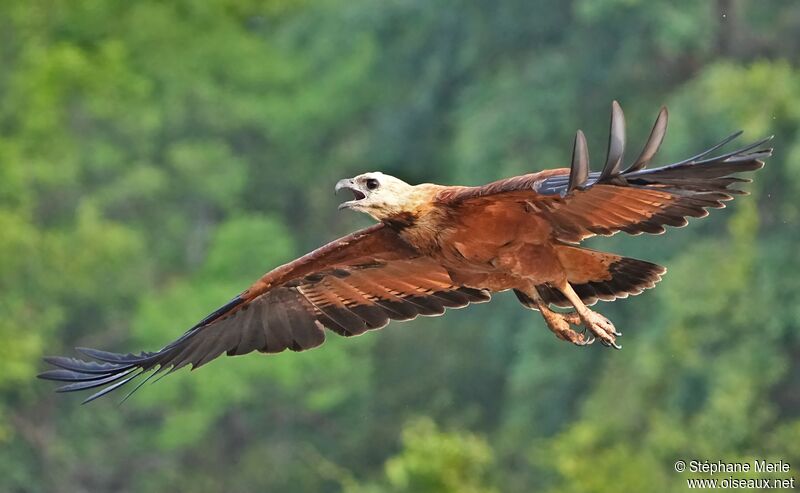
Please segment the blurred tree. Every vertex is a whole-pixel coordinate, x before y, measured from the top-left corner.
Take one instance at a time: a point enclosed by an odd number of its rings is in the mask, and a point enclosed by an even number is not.
[[[346,487],[345,491],[349,493],[407,492],[420,493],[489,493],[498,491],[490,486],[487,475],[493,459],[491,449],[483,439],[469,433],[441,432],[430,419],[418,419],[410,422],[402,431],[402,440],[403,450],[397,455],[389,459],[385,465],[385,484],[377,484],[365,486]]]

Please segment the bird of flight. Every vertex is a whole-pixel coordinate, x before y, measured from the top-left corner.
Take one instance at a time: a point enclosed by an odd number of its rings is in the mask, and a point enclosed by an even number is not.
[[[622,108],[613,102],[606,162],[600,172],[590,172],[586,140],[580,129],[575,138],[570,168],[552,169],[496,181],[482,186],[413,185],[377,171],[338,181],[334,190],[349,190],[354,198],[338,207],[370,214],[378,223],[341,238],[269,272],[174,341],[155,352],[122,354],[78,347],[91,361],[62,357],[45,357],[45,361],[56,367],[38,377],[67,383],[56,390],[63,392],[102,388],[85,399],[87,403],[151,371],[125,398],[156,374],[172,372],[187,365],[198,367],[225,353],[230,356],[256,352],[304,351],[323,344],[326,328],[346,337],[384,327],[391,320],[410,320],[420,315],[437,317],[449,309],[490,300],[490,293],[511,290],[525,307],[540,311],[548,328],[559,338],[582,347],[598,340],[604,345],[620,349],[616,339],[621,335],[608,319],[588,307],[598,300],[609,301],[641,293],[659,281],[666,268],[649,262],[579,247],[581,240],[597,235],[663,233],[666,226],[683,227],[689,217],[702,217],[743,191],[730,186],[751,180],[731,175],[761,168],[773,149],[763,147],[768,138],[734,151],[714,156],[716,151],[740,135],[739,131],[706,151],[677,163],[646,169],[662,143],[667,127],[667,108],[662,108],[640,156],[624,170],[625,126]]]

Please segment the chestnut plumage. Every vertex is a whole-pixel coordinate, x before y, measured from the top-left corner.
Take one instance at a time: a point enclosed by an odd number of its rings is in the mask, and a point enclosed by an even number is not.
[[[354,198],[339,207],[371,214],[379,223],[334,241],[270,272],[159,351],[123,354],[78,348],[90,361],[67,357],[44,358],[56,368],[39,374],[40,378],[64,382],[58,392],[98,389],[83,402],[100,397],[149,372],[127,396],[152,377],[188,366],[199,367],[223,354],[238,355],[254,352],[303,351],[323,344],[327,329],[344,336],[357,336],[391,322],[444,314],[445,310],[490,300],[490,292],[513,290],[523,305],[540,311],[549,329],[562,339],[584,346],[598,339],[605,345],[620,348],[615,339],[621,335],[606,318],[586,307],[599,300],[608,301],[637,294],[656,285],[666,270],[653,263],[578,247],[579,242],[594,235],[663,233],[666,226],[683,227],[689,217],[702,217],[743,192],[731,186],[750,181],[732,175],[759,169],[772,150],[764,146],[769,138],[711,158],[713,153],[740,135],[736,133],[706,151],[677,163],[654,168],[650,165],[666,134],[667,110],[663,107],[639,156],[624,172],[625,122],[621,106],[613,102],[606,161],[600,172],[591,172],[585,136],[578,130],[569,167],[518,176],[475,187],[408,184],[378,171],[339,181],[335,190],[350,189]],[[575,309],[572,313],[554,312],[550,305]],[[582,324],[589,332],[582,335],[569,327]]]

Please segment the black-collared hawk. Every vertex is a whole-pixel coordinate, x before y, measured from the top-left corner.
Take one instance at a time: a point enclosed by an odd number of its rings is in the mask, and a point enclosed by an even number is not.
[[[501,180],[482,186],[413,185],[376,171],[339,181],[334,189],[351,191],[354,198],[338,207],[368,213],[378,223],[341,238],[268,273],[159,351],[125,354],[78,348],[90,361],[64,357],[44,358],[56,368],[38,375],[44,379],[68,382],[56,390],[65,392],[101,388],[85,400],[90,401],[150,372],[128,395],[154,375],[187,366],[199,367],[223,354],[231,356],[259,352],[303,351],[323,344],[327,329],[346,337],[385,327],[391,320],[403,321],[444,314],[446,309],[489,301],[491,293],[512,290],[524,306],[541,312],[548,328],[560,338],[582,347],[598,340],[606,346],[620,348],[616,340],[621,335],[608,319],[587,307],[599,300],[609,301],[637,294],[657,284],[666,269],[649,262],[579,247],[581,241],[595,235],[662,233],[666,226],[683,227],[689,217],[702,217],[743,191],[730,187],[749,180],[732,175],[759,169],[773,150],[763,147],[769,138],[725,154],[712,155],[740,134],[736,133],[706,151],[677,163],[646,169],[663,141],[667,124],[667,109],[662,108],[642,152],[630,166],[624,168],[625,124],[621,107],[613,102],[606,162],[600,172],[591,172],[584,134],[578,130],[573,149],[571,167],[547,170]]]

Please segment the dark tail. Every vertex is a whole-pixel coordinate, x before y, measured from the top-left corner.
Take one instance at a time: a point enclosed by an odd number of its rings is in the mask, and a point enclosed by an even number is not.
[[[607,301],[639,294],[645,290],[654,287],[666,272],[666,268],[650,262],[582,248],[559,244],[557,251],[562,264],[565,268],[570,284],[586,305],[591,305],[600,300]],[[538,293],[546,303],[561,307],[568,308],[572,306],[562,293],[548,284],[537,285]],[[533,301],[522,292],[515,290],[516,297],[527,307],[535,308]]]

